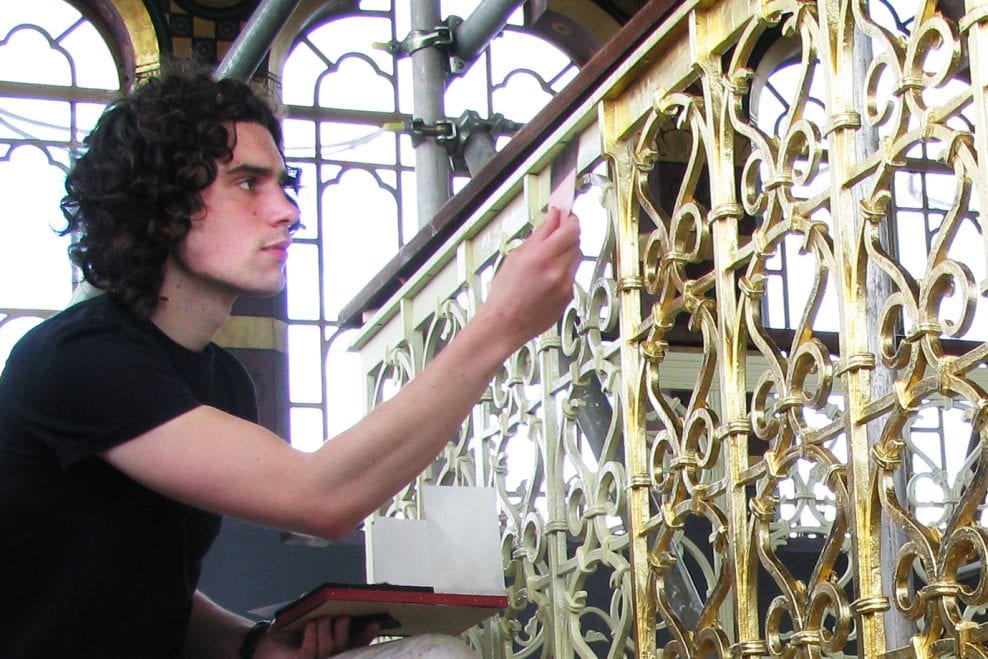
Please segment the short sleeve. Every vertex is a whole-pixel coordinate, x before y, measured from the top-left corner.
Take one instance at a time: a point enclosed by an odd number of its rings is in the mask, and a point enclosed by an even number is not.
[[[57,333],[46,343],[43,354],[35,355],[29,379],[24,383],[21,416],[25,431],[53,450],[62,466],[66,466],[140,435],[200,405],[198,400],[171,363],[154,337],[131,329],[112,332],[83,330]]]

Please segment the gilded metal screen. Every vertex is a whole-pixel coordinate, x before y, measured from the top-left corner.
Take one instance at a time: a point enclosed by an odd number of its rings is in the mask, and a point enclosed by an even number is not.
[[[988,2],[729,1],[682,4],[566,124],[499,192],[371,325],[361,340],[374,401],[382,399],[418,370],[474,311],[505,247],[545,207],[549,166],[561,142],[579,140],[583,191],[576,209],[589,236],[575,301],[555,332],[539,338],[511,359],[446,452],[422,481],[497,486],[502,513],[504,566],[511,606],[469,637],[486,656],[628,657],[988,657],[986,492],[986,252],[979,206],[988,178],[979,156],[987,154]],[[415,485],[397,498],[390,514],[416,515]]]

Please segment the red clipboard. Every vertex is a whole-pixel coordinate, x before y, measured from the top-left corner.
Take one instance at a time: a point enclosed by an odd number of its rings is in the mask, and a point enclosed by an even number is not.
[[[503,610],[509,602],[506,595],[438,593],[429,587],[404,586],[387,584],[336,584],[326,583],[275,611],[273,629],[298,630],[310,619],[323,616],[349,616],[354,626],[375,622],[380,625],[382,636],[405,636],[427,633],[457,635]]]

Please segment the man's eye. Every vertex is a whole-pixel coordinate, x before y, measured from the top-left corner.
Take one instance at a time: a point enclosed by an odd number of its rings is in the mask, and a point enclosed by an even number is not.
[[[254,179],[245,179],[238,182],[237,185],[242,188],[248,191],[252,191],[255,187],[255,183]]]

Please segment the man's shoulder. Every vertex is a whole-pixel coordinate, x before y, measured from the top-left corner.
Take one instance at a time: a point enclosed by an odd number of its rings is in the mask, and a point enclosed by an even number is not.
[[[127,312],[123,305],[109,295],[102,294],[73,304],[60,311],[37,326],[28,335],[38,334],[43,335],[68,331],[75,329],[88,328],[95,329],[105,327],[115,330],[123,326],[134,326],[137,320]]]
[[[103,343],[118,343],[122,336],[137,336],[141,334],[138,321],[130,315],[121,304],[105,294],[70,306],[42,322],[27,332],[14,347],[10,355],[10,361],[15,363],[25,359],[35,362],[57,359],[59,355],[91,351],[99,347],[103,350]]]
[[[120,301],[108,294],[100,294],[69,305],[52,319],[60,318],[66,321],[121,324],[132,325],[140,322],[132,315]]]

